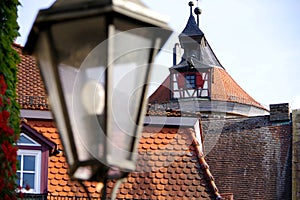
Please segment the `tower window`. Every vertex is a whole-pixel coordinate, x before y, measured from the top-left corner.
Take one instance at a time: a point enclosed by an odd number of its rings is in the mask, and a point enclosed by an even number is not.
[[[196,76],[193,74],[189,74],[185,76],[186,84],[186,88],[196,88]]]

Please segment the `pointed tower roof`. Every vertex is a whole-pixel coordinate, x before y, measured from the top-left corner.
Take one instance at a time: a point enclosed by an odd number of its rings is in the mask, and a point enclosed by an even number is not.
[[[193,2],[189,2],[190,10],[190,15],[187,23],[184,29],[180,35],[179,36],[180,43],[182,47],[184,47],[186,43],[187,44],[191,43],[193,41],[189,41],[192,39],[196,41],[199,45],[200,44],[202,37],[203,39],[204,34],[200,29],[197,24],[194,17],[192,12]]]
[[[183,37],[184,36],[192,37],[193,36],[199,36],[203,37],[204,35],[204,34],[197,25],[195,19],[193,15],[191,14],[185,27],[181,34],[180,33],[179,38]]]
[[[179,36],[180,44],[184,51],[181,61],[170,68],[170,74],[158,88],[149,98],[149,104],[164,104],[160,107],[167,105],[167,107],[172,109],[174,104],[169,102],[178,102],[175,109],[179,109],[183,112],[188,111],[188,112],[215,113],[225,113],[231,115],[243,115],[248,116],[269,114],[268,113],[267,109],[250,96],[245,90],[239,86],[235,80],[231,77],[220,63],[204,35],[198,26],[193,15],[192,10],[193,3],[190,2],[190,16],[184,29]],[[180,88],[183,86],[179,86],[180,79],[178,73],[182,76],[186,74],[197,73],[202,75],[206,74],[207,85],[206,88],[207,94],[205,98],[198,94],[204,88]],[[198,16],[201,12],[199,8],[195,8],[195,12]],[[175,96],[175,92],[180,94],[179,96]],[[185,91],[185,95],[181,96]],[[183,84],[186,84],[186,79]]]

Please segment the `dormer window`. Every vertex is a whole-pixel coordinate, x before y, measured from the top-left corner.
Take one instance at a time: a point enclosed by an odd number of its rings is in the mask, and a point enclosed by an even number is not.
[[[39,194],[43,194],[47,193],[48,177],[48,160],[49,156],[56,146],[53,142],[46,138],[35,130],[30,127],[27,124],[23,123],[22,124],[20,137],[16,144],[18,148],[17,155],[18,162],[17,177],[16,184],[22,188],[22,193]],[[31,188],[29,190],[25,189],[27,187]]]

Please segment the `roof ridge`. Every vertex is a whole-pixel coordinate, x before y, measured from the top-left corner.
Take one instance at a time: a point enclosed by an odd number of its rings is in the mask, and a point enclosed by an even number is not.
[[[202,170],[204,171],[205,175],[209,181],[208,182],[216,197],[215,199],[217,200],[221,200],[222,198],[216,185],[215,180],[211,172],[210,171],[209,166],[206,161],[205,158],[205,157],[201,149],[200,150],[200,145],[197,138],[196,137],[195,133],[191,127],[190,129],[192,140],[192,142],[196,148],[195,149],[196,155],[198,159],[198,161]],[[201,132],[203,131],[201,130],[200,130]]]

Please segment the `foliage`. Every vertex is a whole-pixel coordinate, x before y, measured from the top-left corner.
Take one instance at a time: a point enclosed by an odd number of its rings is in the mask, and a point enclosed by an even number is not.
[[[18,36],[17,11],[17,7],[19,4],[18,0],[1,0],[0,3],[0,198],[5,200],[16,199],[16,195],[15,190],[17,187],[15,182],[16,178],[17,158],[17,148],[13,146],[19,136],[19,107],[16,101],[17,93],[16,95],[17,73],[17,64],[19,61],[19,57],[17,53],[12,47],[14,39]]]

